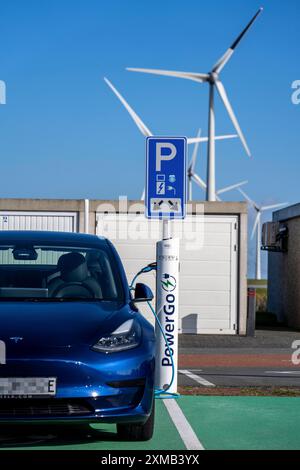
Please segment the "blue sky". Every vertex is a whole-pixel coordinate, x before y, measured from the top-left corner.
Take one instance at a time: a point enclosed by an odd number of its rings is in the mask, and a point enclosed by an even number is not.
[[[121,193],[137,199],[140,195],[144,178],[144,139],[103,80],[106,75],[124,95],[154,133],[193,136],[200,125],[206,135],[208,86],[186,81],[125,72],[125,66],[152,67],[207,72],[223,52],[262,4],[266,8],[221,74],[223,82],[252,152],[253,160],[248,159],[239,140],[217,143],[217,188],[248,178],[247,192],[259,202],[268,203],[286,201],[293,203],[299,202],[299,139],[300,107],[291,103],[291,83],[300,77],[299,51],[300,37],[300,4],[298,0],[268,0],[261,3],[255,0],[216,0],[212,2],[201,0],[42,0],[0,0],[0,78],[7,84],[7,104],[0,107],[1,168],[2,172],[1,197],[18,197],[115,198]],[[216,109],[217,133],[232,132],[232,124],[218,99]],[[203,144],[196,171],[205,177],[206,149]],[[232,192],[223,199],[240,200],[239,193]],[[203,198],[203,193],[195,188],[195,197]]]

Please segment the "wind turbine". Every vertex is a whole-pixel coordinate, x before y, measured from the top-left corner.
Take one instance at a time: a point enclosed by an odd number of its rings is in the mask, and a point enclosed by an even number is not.
[[[198,150],[199,148],[200,142],[196,142],[191,159],[189,164],[187,174],[188,172],[188,200],[192,202],[192,183],[193,181],[201,188],[206,192],[207,186],[203,180],[195,171],[196,162]],[[221,198],[218,196],[221,194],[237,188],[248,183],[248,181],[242,181],[242,182],[231,185],[216,191],[215,198],[217,201],[221,201]],[[199,129],[196,137],[200,137],[201,133],[201,129]]]
[[[261,217],[263,212],[269,210],[278,208],[288,204],[287,202],[283,203],[280,203],[264,206],[259,205],[248,196],[242,189],[238,188],[239,191],[254,209],[256,212],[256,217],[253,226],[251,234],[251,239],[253,239],[256,231],[256,260],[255,271],[256,279],[261,280]]]
[[[264,8],[260,8],[253,17],[244,29],[224,54],[215,64],[209,73],[200,73],[176,71],[163,70],[139,68],[126,68],[130,71],[154,74],[182,78],[194,81],[201,83],[205,82],[209,84],[209,108],[208,131],[209,139],[208,143],[207,164],[207,201],[213,201],[216,199],[215,182],[215,123],[214,97],[215,89],[216,88],[243,145],[250,158],[251,154],[245,139],[231,105],[224,87],[219,77],[220,73],[233,54],[237,46],[263,9]]]
[[[121,102],[128,112],[138,128],[142,134],[146,137],[154,135],[148,127],[144,123],[142,120],[128,103],[125,99],[109,80],[104,76],[104,80]],[[202,137],[198,136],[194,138],[187,138],[187,145],[203,142],[207,142],[209,137]],[[216,135],[215,140],[222,140],[229,139],[237,137],[237,135],[222,135],[217,137]],[[141,199],[144,200],[144,190]]]

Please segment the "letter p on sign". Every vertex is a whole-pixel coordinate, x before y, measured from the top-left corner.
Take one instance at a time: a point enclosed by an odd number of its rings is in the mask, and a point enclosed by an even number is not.
[[[156,145],[156,172],[160,172],[161,170],[161,162],[164,161],[169,161],[174,159],[177,153],[177,151],[175,145],[169,142],[157,142]],[[163,149],[168,149],[171,151],[167,155],[163,155],[162,153]]]

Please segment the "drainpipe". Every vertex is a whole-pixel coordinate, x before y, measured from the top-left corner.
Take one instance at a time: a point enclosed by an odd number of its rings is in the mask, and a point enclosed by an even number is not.
[[[84,202],[84,232],[88,234],[89,232],[89,199],[85,199]]]

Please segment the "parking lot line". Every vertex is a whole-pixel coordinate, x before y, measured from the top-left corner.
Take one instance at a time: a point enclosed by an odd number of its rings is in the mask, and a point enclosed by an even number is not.
[[[204,386],[209,387],[215,387],[215,383],[214,385],[213,383],[208,381],[202,377],[198,375],[195,374],[189,370],[184,370],[180,369],[179,372],[180,373],[185,375],[196,382]]]
[[[176,400],[177,399],[165,399],[164,403],[173,422],[187,450],[204,450],[204,448],[181,409]]]
[[[292,371],[265,371],[265,374],[298,374],[300,377],[300,370],[295,371],[291,370]]]

